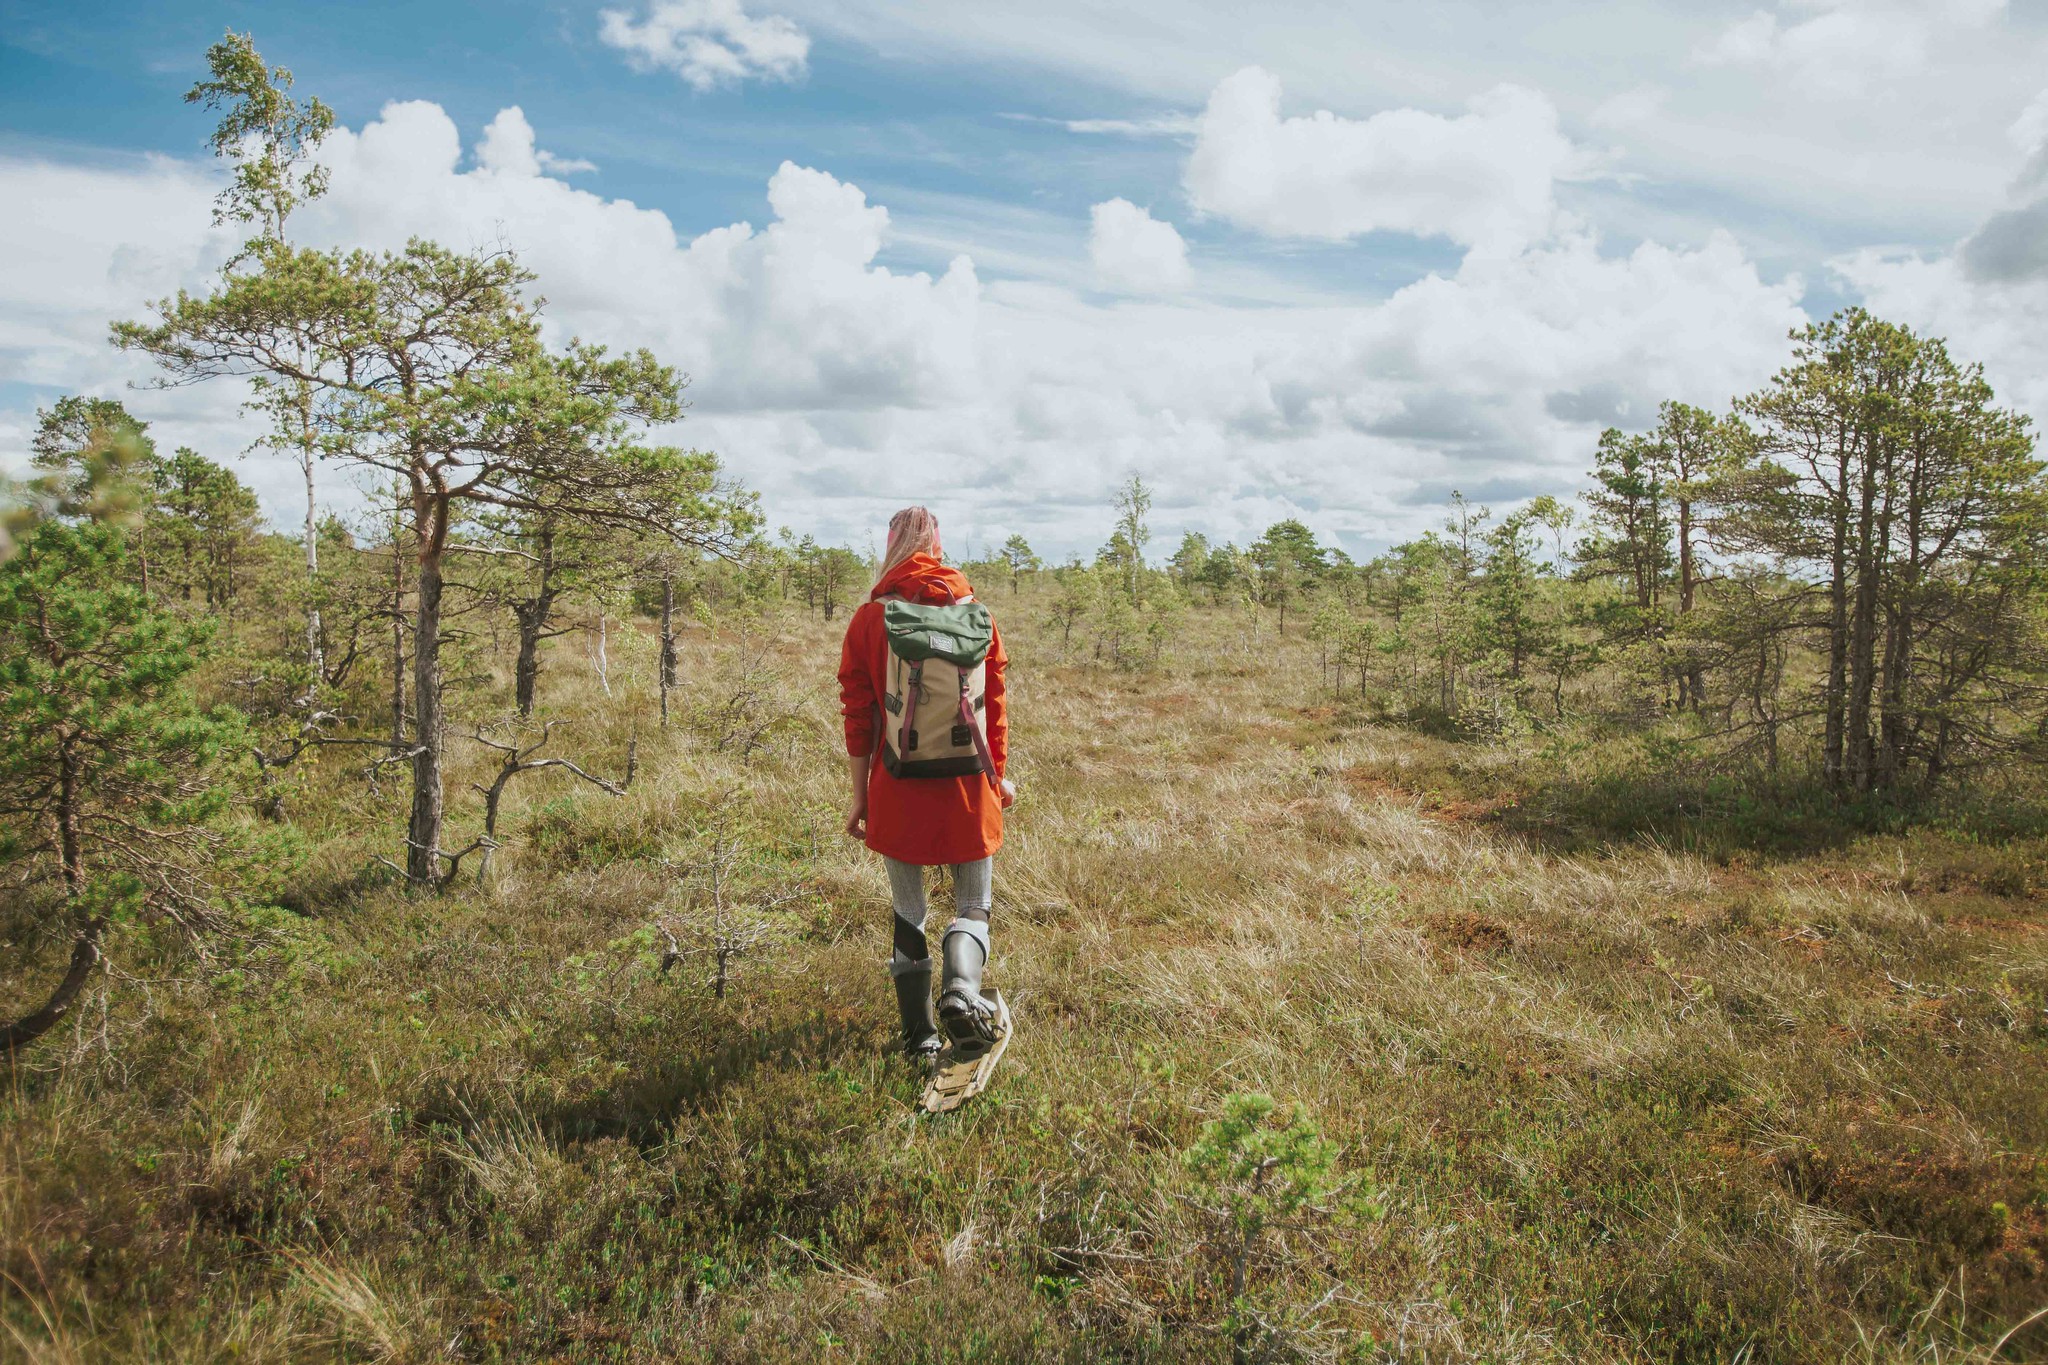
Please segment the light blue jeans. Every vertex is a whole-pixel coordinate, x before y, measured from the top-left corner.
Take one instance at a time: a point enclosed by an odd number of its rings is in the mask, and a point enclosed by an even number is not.
[[[931,955],[925,931],[928,909],[925,867],[885,858],[894,911],[893,950],[890,962],[892,976],[915,970],[931,970]],[[950,866],[956,915],[946,933],[963,932],[977,939],[986,958],[989,948],[989,917],[992,904],[992,857]]]

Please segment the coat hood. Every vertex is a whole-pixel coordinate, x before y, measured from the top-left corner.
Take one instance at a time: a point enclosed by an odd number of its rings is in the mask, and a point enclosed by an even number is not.
[[[928,554],[920,553],[911,556],[895,567],[870,593],[871,600],[890,595],[899,596],[911,602],[940,604],[972,595],[972,588],[965,576],[956,569],[943,564]]]

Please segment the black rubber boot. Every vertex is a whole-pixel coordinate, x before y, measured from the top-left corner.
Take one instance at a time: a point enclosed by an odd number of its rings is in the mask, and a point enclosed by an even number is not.
[[[943,968],[942,986],[937,1008],[939,1022],[958,1055],[968,1058],[984,1050],[995,1042],[995,1013],[981,993],[981,978],[986,959],[985,948],[974,934],[958,930],[946,933],[942,946]]]
[[[894,974],[893,978],[899,1007],[902,1049],[905,1055],[915,1060],[930,1060],[941,1051],[943,1043],[934,1014],[932,995],[932,969],[928,959],[923,963]]]

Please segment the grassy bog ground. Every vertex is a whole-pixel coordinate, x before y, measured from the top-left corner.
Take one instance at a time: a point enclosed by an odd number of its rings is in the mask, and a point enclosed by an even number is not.
[[[695,638],[685,661],[685,722],[657,730],[645,637],[613,638],[609,696],[578,649],[558,648],[540,685],[557,752],[616,777],[635,741],[638,775],[622,799],[550,772],[512,783],[490,872],[440,899],[408,895],[375,873],[401,827],[403,793],[336,759],[293,802],[315,851],[274,942],[218,964],[121,959],[103,996],[10,1076],[0,1110],[0,1266],[8,1274],[0,1352],[29,1360],[1205,1361],[1209,1359],[1976,1361],[2048,1298],[2048,949],[2034,842],[1928,830],[1840,837],[1799,856],[1669,823],[1631,834],[1570,795],[1587,760],[1542,737],[1454,743],[1377,722],[1367,704],[1283,701],[1316,693],[1314,647],[1233,615],[1193,612],[1156,666],[1114,672],[999,598],[1010,636],[1019,804],[997,865],[994,969],[1020,1027],[993,1091],[954,1117],[915,1115],[916,1077],[891,1051],[887,899],[879,867],[838,832],[843,780],[831,683],[839,625],[791,617]],[[1335,1155],[1299,1207],[1246,1218],[1246,1189],[1187,1160],[1231,1094],[1274,1097],[1264,1132],[1311,1124]],[[4,1004],[45,985],[61,948],[10,933]],[[469,822],[492,756],[473,744],[450,803]],[[2015,1332],[1996,1359],[2048,1359],[2048,1326]]]

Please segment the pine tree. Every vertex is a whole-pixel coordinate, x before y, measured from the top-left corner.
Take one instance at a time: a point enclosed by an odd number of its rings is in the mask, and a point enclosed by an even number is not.
[[[150,503],[145,536],[157,560],[159,593],[226,614],[230,619],[262,520],[257,496],[229,470],[182,446],[170,459],[153,461],[150,471]]]
[[[225,761],[249,742],[239,716],[226,708],[206,713],[193,702],[189,681],[214,631],[210,623],[154,613],[131,574],[121,529],[111,524],[50,519],[32,528],[0,572],[0,862],[21,865],[31,882],[55,889],[47,913],[74,936],[70,967],[40,1009],[0,1028],[0,1052],[20,1048],[63,1020],[101,959],[109,930],[137,918],[166,919],[195,934],[217,926],[221,916],[222,841],[212,823],[227,803]]]
[[[1247,553],[1259,570],[1259,603],[1277,609],[1279,630],[1284,633],[1288,608],[1316,587],[1326,567],[1326,553],[1305,524],[1294,518],[1271,525]]]
[[[1547,566],[1538,563],[1532,515],[1525,511],[1506,516],[1486,537],[1488,554],[1477,592],[1481,642],[1501,659],[1507,679],[1519,689],[1530,660],[1541,655],[1548,645],[1550,632],[1539,605],[1538,577]]]
[[[15,491],[19,509],[9,518],[26,528],[46,516],[88,516],[100,521],[118,521],[141,529],[133,564],[145,596],[149,590],[150,566],[147,514],[156,455],[146,424],[135,418],[116,400],[67,395],[37,414],[37,428],[30,442],[31,464],[43,473],[27,487]]]
[[[480,509],[532,515],[552,506],[562,518],[673,536],[680,532],[651,496],[689,459],[680,451],[639,446],[629,438],[632,424],[669,422],[681,416],[680,379],[645,351],[618,357],[579,342],[558,353],[542,346],[538,316],[519,293],[532,278],[508,253],[466,255],[417,239],[398,253],[270,251],[260,272],[229,275],[211,297],[181,296],[158,304],[155,324],[117,324],[118,344],[152,354],[177,378],[265,374],[308,385],[324,404],[335,456],[398,481],[407,496],[406,531],[417,557],[413,579],[412,811],[408,821],[405,874],[417,885],[445,886],[463,854],[442,849],[448,724],[442,670],[447,562],[465,521]],[[322,339],[300,366],[283,358],[309,327]]]
[[[1595,605],[1591,614],[1605,640],[1621,649],[1643,677],[1668,685],[1672,673],[1666,645],[1670,627],[1669,588],[1673,560],[1667,490],[1655,439],[1609,428],[1600,437],[1593,474],[1596,486],[1584,496],[1590,513],[1588,534],[1575,551],[1579,577],[1611,584],[1619,593]]]
[[[1043,567],[1042,562],[1023,534],[1013,534],[1008,537],[999,553],[1008,570],[1013,594],[1017,591],[1022,577],[1036,572]]]
[[[2037,613],[2044,536],[2048,536],[2048,489],[2025,416],[1999,408],[1979,369],[1956,364],[1943,345],[1853,308],[1797,334],[1794,361],[1740,407],[1752,426],[1758,465],[1735,486],[1730,526],[1793,579],[1800,617],[1823,650],[1821,774],[1828,787],[1861,793],[1937,783],[1957,764],[2031,742],[2001,727],[2000,717],[2015,702],[2038,694],[2042,662]]]
[[[1211,548],[1207,538],[1198,532],[1189,531],[1185,533],[1180,544],[1169,562],[1169,568],[1182,592],[1190,592],[1201,579],[1210,557]]]

